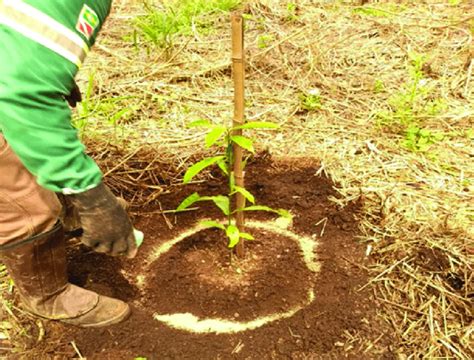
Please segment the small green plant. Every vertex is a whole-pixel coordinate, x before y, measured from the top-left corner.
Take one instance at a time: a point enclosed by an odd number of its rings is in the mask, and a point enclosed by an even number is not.
[[[212,201],[221,211],[227,219],[227,223],[223,224],[217,221],[211,220],[202,221],[201,224],[204,228],[217,228],[223,230],[228,239],[228,247],[231,248],[235,247],[241,239],[252,240],[253,236],[248,233],[240,231],[234,222],[233,217],[237,212],[248,211],[262,211],[273,212],[285,218],[290,218],[291,216],[289,212],[283,209],[274,209],[267,206],[260,205],[256,205],[254,196],[245,188],[236,185],[234,175],[232,170],[234,162],[233,157],[233,144],[237,144],[251,153],[254,153],[253,139],[240,135],[234,135],[235,130],[256,129],[275,129],[279,127],[277,124],[266,122],[248,122],[242,125],[229,128],[224,126],[211,124],[208,120],[199,120],[189,124],[189,127],[200,127],[208,130],[204,139],[205,147],[208,148],[215,146],[222,150],[220,155],[209,157],[197,162],[187,169],[183,179],[183,183],[187,184],[197,175],[207,168],[214,165],[217,165],[227,179],[228,191],[226,195],[202,196],[196,192],[185,198],[177,208],[176,211],[184,211],[197,202],[208,201]],[[231,204],[231,197],[237,193],[242,194],[251,205],[238,209],[232,209]]]
[[[391,15],[390,13],[382,9],[380,9],[372,7],[358,7],[353,10],[353,14],[354,13],[366,16],[377,17],[390,17]]]
[[[385,91],[385,86],[382,80],[378,79],[376,79],[374,83],[374,92],[377,93],[381,93]]]
[[[406,5],[398,3],[396,4],[392,2],[385,2],[381,3],[376,4],[378,5],[372,4],[367,4],[362,6],[358,6],[353,9],[352,12],[361,16],[369,17],[384,18],[391,18],[396,16],[400,14],[408,8]]]
[[[135,96],[122,96],[104,97],[94,93],[95,79],[95,73],[91,71],[88,81],[87,86],[83,87],[82,100],[77,106],[72,115],[72,124],[78,131],[80,137],[87,137],[94,138],[103,136],[103,127],[108,129],[112,128],[113,142],[123,139],[126,131],[126,125],[136,118],[136,114],[140,110],[142,101]],[[107,135],[107,141],[112,139]]]
[[[471,129],[468,129],[463,132],[463,136],[468,139],[474,140],[474,129],[470,128]]]
[[[259,35],[257,39],[257,44],[260,49],[263,49],[268,47],[274,39],[273,35]]]
[[[426,151],[430,145],[442,140],[444,136],[426,129],[423,124],[423,120],[429,117],[435,116],[447,109],[445,101],[439,98],[433,98],[432,94],[433,88],[429,86],[428,81],[424,78],[423,67],[427,60],[425,55],[414,53],[409,53],[409,58],[410,62],[408,68],[410,79],[407,83],[403,85],[401,90],[393,95],[388,100],[389,110],[377,113],[378,121],[378,125],[390,131],[404,135],[401,145],[406,148],[413,151]]]
[[[320,95],[320,91],[317,89],[313,89],[305,93],[301,93],[299,96],[300,102],[300,107],[305,110],[308,111],[316,111],[321,109],[322,107],[322,101]]]
[[[293,2],[288,2],[286,8],[287,12],[287,16],[286,17],[288,21],[294,21],[298,19],[297,14],[297,4]]]
[[[162,48],[170,48],[173,44],[173,40],[176,35],[188,35],[193,33],[193,31],[209,31],[213,22],[211,15],[218,13],[227,12],[235,9],[242,2],[239,0],[169,0],[163,2],[160,8],[155,7],[145,2],[146,15],[140,16],[135,19],[134,24],[140,34],[143,34],[148,41]],[[136,47],[138,41],[136,31],[133,36],[133,41]]]
[[[444,139],[444,134],[426,129],[420,128],[415,125],[411,125],[406,129],[404,141],[402,141],[402,145],[409,150],[417,152],[424,152],[428,151],[431,145]]]
[[[92,99],[95,77],[95,72],[90,72],[89,76],[86,90],[82,94],[82,100],[79,104],[77,110],[74,114],[72,121],[73,126],[77,128],[81,133],[83,133],[88,124],[88,121],[91,115],[94,111],[95,107],[91,99]]]

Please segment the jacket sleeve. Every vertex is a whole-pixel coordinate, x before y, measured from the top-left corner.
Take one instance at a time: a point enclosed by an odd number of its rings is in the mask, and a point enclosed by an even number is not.
[[[49,94],[16,93],[15,99],[4,100],[0,91],[0,126],[8,143],[27,169],[36,177],[39,185],[55,192],[61,192],[66,194],[82,192],[98,185],[102,179],[102,174],[95,162],[85,154],[84,147],[77,137],[77,130],[73,128],[70,121],[71,117],[70,111],[63,98],[55,94]]]
[[[95,162],[85,154],[83,144],[79,141],[77,130],[71,125],[71,112],[64,98],[73,86],[73,81],[78,69],[77,66],[63,57],[11,28],[0,23],[0,130],[11,147],[25,166],[37,179],[39,185],[56,192],[61,192],[66,194],[83,192],[98,185],[102,180],[102,174]],[[108,1],[98,1],[104,4],[104,15],[101,20],[105,19]],[[54,3],[58,2],[30,1],[30,3]],[[75,4],[90,2],[70,1]],[[77,14],[74,19],[69,24],[74,24],[77,19]],[[92,37],[88,43],[94,42]]]

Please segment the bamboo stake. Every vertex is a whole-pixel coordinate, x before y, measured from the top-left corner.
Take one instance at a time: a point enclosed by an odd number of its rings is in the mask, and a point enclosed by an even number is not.
[[[243,19],[241,13],[233,13],[231,18],[232,26],[232,58],[234,86],[234,111],[233,126],[243,125],[244,121],[244,89],[245,67]],[[242,164],[242,148],[238,145],[234,143],[233,148],[233,171],[236,185],[244,188],[244,176]],[[236,225],[241,232],[244,228],[244,214],[242,211],[236,213],[235,217]],[[245,207],[245,198],[241,193],[235,193],[235,205],[237,209]],[[236,247],[236,255],[243,258],[245,252],[244,239],[240,239]],[[235,130],[232,135],[242,135],[242,130]]]

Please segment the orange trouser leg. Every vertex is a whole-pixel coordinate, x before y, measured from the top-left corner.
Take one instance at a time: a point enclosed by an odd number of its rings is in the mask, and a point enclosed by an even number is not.
[[[61,210],[61,206],[55,193],[40,187],[37,183],[34,176],[25,168],[9,146],[0,132],[0,246],[10,242],[26,239],[35,235],[40,234],[53,228],[58,219],[59,214]]]

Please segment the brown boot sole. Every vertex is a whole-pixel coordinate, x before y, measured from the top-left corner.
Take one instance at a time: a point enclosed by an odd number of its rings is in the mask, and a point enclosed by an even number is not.
[[[85,328],[95,328],[106,327],[112,325],[117,324],[124,321],[128,319],[131,314],[131,310],[130,306],[127,306],[122,313],[119,314],[112,318],[108,318],[108,319],[100,322],[96,322],[88,323],[86,319],[87,314],[76,318],[60,320],[60,321],[68,324],[77,326]]]
[[[53,321],[59,321],[67,324],[81,327],[86,328],[95,328],[106,327],[112,325],[117,324],[124,321],[128,319],[131,314],[131,309],[128,305],[123,312],[112,318],[110,318],[101,322],[88,323],[84,323],[86,314],[85,315],[70,319],[61,319],[49,318],[39,314],[25,307],[23,308],[32,315],[46,320]]]

